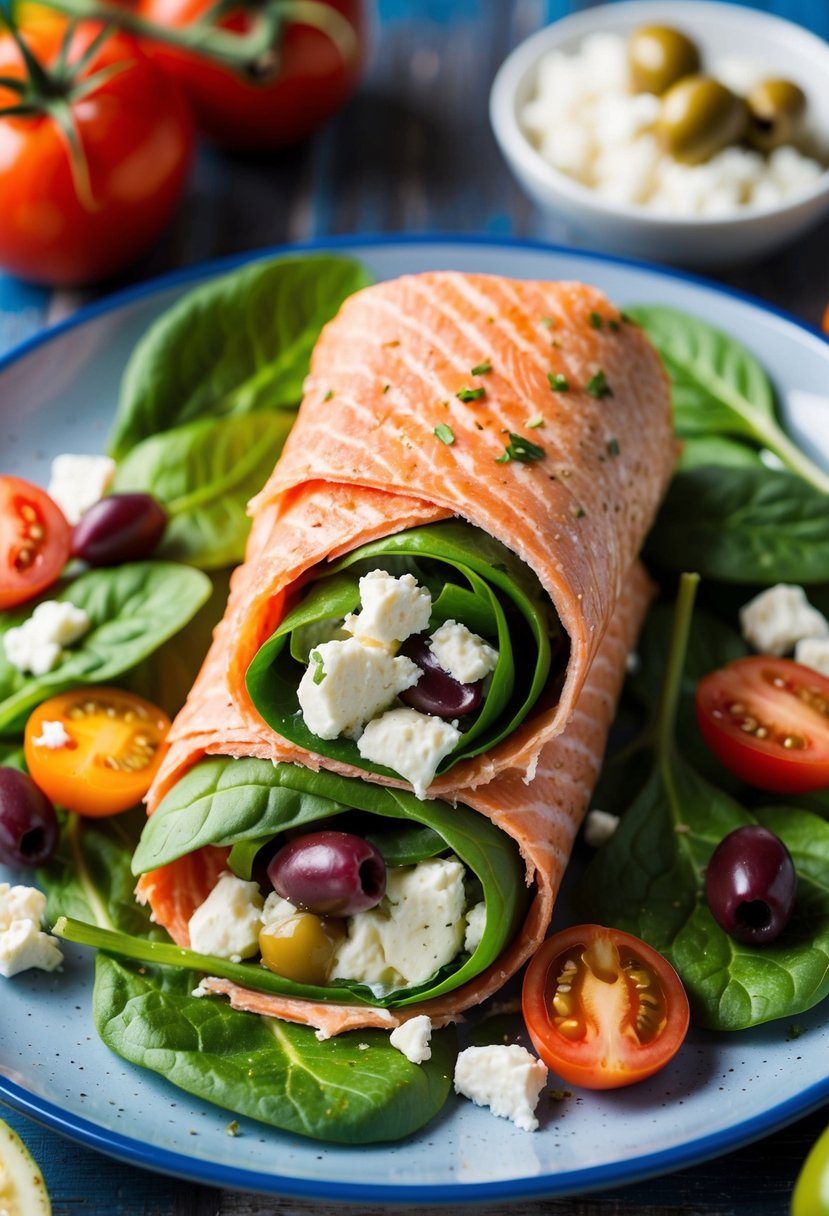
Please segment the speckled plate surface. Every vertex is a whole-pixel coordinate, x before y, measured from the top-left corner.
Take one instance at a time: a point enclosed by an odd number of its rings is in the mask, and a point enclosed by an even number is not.
[[[88,953],[69,946],[62,974],[24,974],[0,985],[0,1099],[97,1149],[150,1168],[227,1187],[355,1202],[444,1203],[581,1192],[675,1170],[760,1137],[829,1100],[829,1030],[824,1009],[734,1036],[693,1033],[677,1059],[654,1078],[630,1089],[543,1102],[541,1130],[529,1135],[460,1099],[451,1099],[440,1116],[418,1135],[399,1145],[351,1149],[315,1143],[240,1119],[240,1136],[227,1136],[229,1113],[191,1098],[154,1075],[124,1064],[98,1041],[91,1018],[92,961]],[[755,303],[675,273],[583,253],[527,244],[426,239],[324,243],[354,253],[380,278],[434,268],[473,270],[525,277],[582,279],[602,287],[620,306],[660,301],[695,313],[737,336],[752,349],[772,375],[792,431],[809,453],[829,464],[829,345],[818,334]],[[125,360],[146,325],[193,283],[237,263],[221,263],[187,272],[112,298],[0,360],[0,448],[2,469],[45,484],[51,457],[59,451],[94,451],[103,448]]]

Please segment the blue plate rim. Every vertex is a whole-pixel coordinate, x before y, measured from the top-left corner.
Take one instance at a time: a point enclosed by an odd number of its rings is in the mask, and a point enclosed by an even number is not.
[[[465,1201],[564,1196],[633,1183],[700,1163],[745,1145],[815,1111],[829,1101],[829,1077],[729,1129],[625,1161],[566,1172],[487,1182],[390,1186],[369,1183],[329,1182],[226,1166],[147,1144],[77,1115],[69,1115],[47,1098],[40,1098],[8,1078],[0,1076],[0,1101],[63,1135],[133,1165],[211,1185],[298,1198],[394,1204],[457,1202],[461,1193]],[[197,263],[113,292],[0,354],[0,373],[51,341],[80,326],[160,292],[217,276],[258,260],[304,252],[349,251],[390,246],[461,246],[552,254],[625,267],[658,277],[680,281],[751,306],[829,347],[829,337],[805,321],[740,289],[717,283],[701,275],[632,258],[517,237],[447,233],[379,234],[342,234],[250,250]]]

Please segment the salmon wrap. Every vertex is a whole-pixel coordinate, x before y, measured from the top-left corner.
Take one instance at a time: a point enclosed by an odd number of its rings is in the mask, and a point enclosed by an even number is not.
[[[532,774],[547,745],[567,727],[630,570],[656,511],[675,461],[668,379],[647,337],[597,290],[580,284],[525,281],[438,271],[380,283],[350,296],[317,340],[299,416],[271,479],[252,504],[253,524],[246,562],[236,571],[216,662],[237,733],[262,742],[270,758],[413,790],[418,798],[460,798],[504,773]],[[211,690],[200,684],[174,725],[171,752],[155,787],[156,800],[175,781],[189,744],[212,725]]]
[[[392,1027],[426,1012],[435,1026],[448,1023],[498,990],[532,954],[545,936],[571,847],[594,786],[630,650],[635,642],[652,589],[641,566],[633,565],[615,613],[588,672],[566,731],[543,746],[532,776],[522,767],[505,770],[486,786],[463,792],[456,801],[417,798],[413,792],[277,760],[269,733],[248,728],[227,689],[225,620],[192,693],[204,710],[202,730],[174,741],[167,761],[178,776],[155,806],[134,856],[139,895],[178,945],[198,951],[181,960],[207,976],[199,991],[227,996],[235,1008],[314,1026],[320,1038],[363,1027]],[[369,840],[382,856],[387,876],[385,894],[377,905],[349,917],[308,917],[270,888],[271,863],[279,850],[322,828]],[[271,940],[295,936],[298,944],[282,965],[270,955]],[[247,892],[245,906],[215,899],[230,883]],[[211,916],[226,947],[223,957],[209,957]],[[224,929],[252,919],[240,938]],[[314,920],[312,940],[304,936],[308,919]]]

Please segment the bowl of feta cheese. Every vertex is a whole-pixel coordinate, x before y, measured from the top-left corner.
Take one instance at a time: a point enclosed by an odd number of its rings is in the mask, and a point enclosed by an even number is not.
[[[553,211],[602,249],[692,266],[730,263],[765,256],[815,225],[829,210],[829,45],[800,26],[757,10],[703,0],[635,0],[588,9],[547,26],[519,45],[502,64],[491,87],[490,116],[496,139],[517,180],[540,207]]]

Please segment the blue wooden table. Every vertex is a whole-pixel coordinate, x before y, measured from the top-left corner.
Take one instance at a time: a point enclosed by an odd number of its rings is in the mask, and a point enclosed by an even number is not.
[[[510,234],[579,245],[579,237],[536,209],[518,190],[504,167],[487,125],[487,95],[494,72],[511,47],[541,25],[587,4],[564,0],[379,0],[371,60],[361,91],[325,131],[304,146],[265,160],[245,161],[202,148],[185,202],[169,232],[140,266],[107,287],[110,291],[177,267],[237,251],[339,233],[421,232]],[[568,1213],[575,1216],[686,1216],[785,1216],[794,1178],[809,1146],[829,1120],[829,1112],[818,1113],[751,1147],[663,1179],[582,1199],[517,1202],[508,1209],[516,1216]],[[133,1216],[181,1214],[231,1216],[324,1216],[381,1210],[232,1194],[149,1174],[98,1156],[11,1112],[3,1111],[42,1165],[57,1216],[80,1212]],[[766,262],[720,271],[717,276],[816,325],[829,296],[829,223]],[[102,291],[50,293],[0,276],[0,352],[101,295]],[[775,11],[829,38],[828,0],[758,0],[757,7]],[[482,1216],[495,1216],[496,1208],[482,1207]]]

